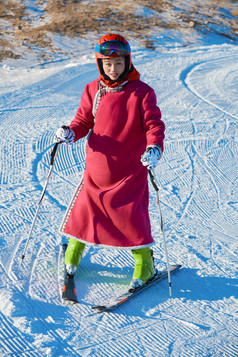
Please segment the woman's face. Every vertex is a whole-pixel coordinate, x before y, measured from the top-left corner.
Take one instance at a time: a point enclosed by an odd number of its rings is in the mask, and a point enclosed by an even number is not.
[[[124,72],[125,68],[125,58],[124,56],[120,56],[120,57],[107,58],[103,59],[103,69],[105,74],[113,81],[118,79],[120,75]]]

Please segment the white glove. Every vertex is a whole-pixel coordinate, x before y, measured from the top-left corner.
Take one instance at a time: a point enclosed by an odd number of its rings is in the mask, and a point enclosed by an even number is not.
[[[145,152],[141,157],[141,161],[143,165],[143,166],[147,166],[148,169],[152,169],[156,167],[158,165],[158,161],[161,159],[162,155],[162,151],[159,145],[155,146],[148,146]]]
[[[70,128],[67,126],[63,126],[60,128],[58,128],[55,134],[54,138],[54,142],[57,143],[62,143],[67,145],[71,145],[74,141],[75,137],[74,131]]]

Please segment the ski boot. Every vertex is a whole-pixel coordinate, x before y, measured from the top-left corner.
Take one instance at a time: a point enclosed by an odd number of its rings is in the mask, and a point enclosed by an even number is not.
[[[141,286],[146,283],[146,281],[153,277],[156,273],[156,269],[154,267],[153,251],[149,248],[142,248],[144,249],[132,250],[132,252],[135,262],[135,266],[133,275],[132,280],[130,284],[130,289],[135,289]]]
[[[83,253],[85,246],[85,244],[77,240],[70,238],[69,241],[67,249],[65,253],[65,263],[66,271],[68,275],[73,275],[75,274],[78,267],[82,258]]]
[[[62,291],[62,300],[66,301],[70,301],[72,303],[76,303],[78,302],[77,298],[77,294],[75,284],[74,275],[81,260],[85,246],[85,244],[78,241],[74,239],[69,239],[68,247],[67,248],[65,254],[65,264],[64,279],[64,283]]]

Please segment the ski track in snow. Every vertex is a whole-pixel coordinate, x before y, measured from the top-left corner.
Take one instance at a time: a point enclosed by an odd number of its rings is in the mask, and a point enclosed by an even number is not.
[[[23,265],[20,267],[21,256],[48,172],[54,132],[60,125],[69,123],[75,115],[84,86],[97,76],[94,63],[81,63],[46,69],[48,74],[39,79],[41,69],[34,68],[34,76],[22,85],[11,78],[11,87],[1,83],[0,93],[1,129],[1,184],[0,223],[1,245],[0,265],[1,275],[0,301],[1,309],[1,356],[100,356],[213,357],[238,357],[237,297],[238,293],[237,258],[237,236],[238,148],[237,144],[238,94],[238,76],[237,47],[223,45],[194,48],[167,53],[136,52],[134,62],[144,80],[155,89],[166,126],[165,154],[156,172],[161,186],[160,197],[169,254],[171,263],[182,263],[184,268],[172,278],[173,297],[169,299],[167,281],[159,283],[113,312],[97,314],[90,307],[126,290],[133,272],[133,260],[130,252],[88,247],[77,273],[76,282],[80,304],[72,306],[63,305],[60,298],[63,278],[63,260],[60,249],[61,238],[57,232],[67,206],[83,172],[84,166],[84,139],[69,147],[61,145],[42,206],[37,220]],[[150,213],[153,233],[156,243],[154,249],[156,261],[161,268],[166,266],[159,224],[155,194],[151,187]],[[6,81],[12,70],[0,68]]]

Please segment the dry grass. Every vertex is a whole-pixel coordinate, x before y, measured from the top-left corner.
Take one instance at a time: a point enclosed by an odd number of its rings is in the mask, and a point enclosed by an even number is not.
[[[51,34],[58,34],[73,38],[86,36],[88,32],[99,33],[100,29],[104,29],[104,33],[113,31],[123,33],[130,39],[132,35],[141,40],[142,45],[153,49],[154,45],[150,38],[150,34],[154,30],[159,31],[163,29],[168,29],[184,31],[212,31],[235,40],[238,34],[238,27],[236,19],[238,12],[238,6],[235,1],[207,0],[200,1],[142,0],[118,0],[114,2],[98,0],[85,1],[71,0],[41,0],[35,1],[36,8],[43,9],[41,15],[37,19],[37,25],[35,21],[35,17],[31,14],[22,1],[5,0],[0,3],[0,16],[4,21],[1,32],[2,36],[0,40],[1,49],[0,54],[0,60],[8,57],[19,58],[18,50],[24,46],[27,51],[35,47],[46,48],[48,52],[58,51],[55,46]],[[150,9],[150,16],[145,16],[142,10],[144,8]]]

